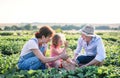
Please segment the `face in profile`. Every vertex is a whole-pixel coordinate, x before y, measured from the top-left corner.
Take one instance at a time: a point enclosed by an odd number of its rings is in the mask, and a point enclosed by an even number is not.
[[[51,37],[47,36],[49,37],[42,36],[41,41],[38,43],[40,44],[47,43],[51,41]],[[42,43],[41,42],[42,40]]]
[[[93,38],[90,36],[86,36],[86,35],[82,33],[81,37],[82,37],[84,41],[88,42]]]
[[[90,39],[90,37],[85,35],[85,34],[82,33],[81,36],[82,37],[84,41],[88,42]]]
[[[63,42],[61,38],[59,38],[58,43],[59,46],[62,46],[63,44]]]
[[[50,36],[46,37],[45,41],[46,39],[46,43],[50,42],[52,39],[52,37],[48,37]]]
[[[81,36],[83,39],[84,40],[86,41],[86,35],[82,33]]]

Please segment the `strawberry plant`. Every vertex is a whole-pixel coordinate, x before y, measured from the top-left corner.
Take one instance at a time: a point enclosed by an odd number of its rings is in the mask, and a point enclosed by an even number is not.
[[[104,62],[103,66],[98,67],[96,66],[90,66],[83,68],[77,68],[74,70],[72,70],[68,71],[64,69],[60,69],[50,68],[43,71],[41,70],[20,70],[17,68],[17,64],[21,50],[25,42],[31,38],[32,36],[33,35],[27,36],[1,36],[0,39],[0,78],[119,78],[120,76],[120,36],[120,32],[111,32],[105,33],[101,32],[97,34],[100,35],[103,39],[104,45],[105,43],[106,54],[107,56]],[[69,43],[69,48],[67,48],[67,52],[71,58],[73,58],[73,54],[75,49],[76,49],[77,45],[77,41],[80,36],[80,35],[78,32],[77,34],[73,33],[66,33],[66,39]],[[49,46],[47,52],[47,56],[49,56],[50,53]]]

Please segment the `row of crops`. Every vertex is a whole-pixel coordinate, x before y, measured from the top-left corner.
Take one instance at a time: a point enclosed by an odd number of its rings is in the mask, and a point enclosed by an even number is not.
[[[111,32],[107,33],[103,32],[105,33],[96,33],[99,35],[103,38],[103,43],[104,41],[107,57],[104,63],[104,65],[99,67],[95,66],[91,66],[83,68],[76,68],[76,70],[72,71],[67,71],[64,69],[60,69],[50,68],[46,70],[42,71],[43,70],[28,70],[30,71],[24,70],[19,70],[17,67],[17,62],[19,58],[20,50],[21,52],[22,47],[26,41],[33,37],[32,35],[28,35],[14,36],[0,36],[0,78],[120,78],[120,32]],[[77,45],[77,40],[80,36],[80,34],[76,34],[66,33],[66,38],[69,43],[69,48],[67,49],[68,53],[72,58],[73,56],[73,52],[75,49]],[[47,56],[49,56],[49,49],[48,47]]]

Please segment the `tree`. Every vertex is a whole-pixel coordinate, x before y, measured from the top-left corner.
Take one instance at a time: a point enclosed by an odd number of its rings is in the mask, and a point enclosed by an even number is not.
[[[27,30],[31,30],[32,28],[31,24],[28,24],[24,26],[24,29]]]
[[[4,30],[11,30],[11,27],[7,26],[5,26]]]
[[[15,25],[14,24],[11,28],[11,30],[18,30],[18,27]]]
[[[32,26],[33,31],[34,30],[37,30],[37,26],[33,25],[35,26]]]
[[[55,30],[59,28],[61,28],[61,26],[59,25],[54,25],[51,27]]]
[[[96,27],[96,30],[109,30],[111,28],[108,26],[100,26]]]
[[[2,28],[0,28],[0,31],[2,31]]]

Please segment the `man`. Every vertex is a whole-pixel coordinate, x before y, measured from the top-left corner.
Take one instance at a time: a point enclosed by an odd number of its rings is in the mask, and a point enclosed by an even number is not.
[[[87,25],[81,29],[80,32],[81,32],[81,36],[78,40],[77,48],[76,49],[74,53],[74,58],[80,66],[81,64],[83,68],[85,66],[96,65],[100,65],[102,64],[104,59],[105,59],[106,55],[104,45],[100,36],[96,35],[95,35],[94,31],[94,27],[90,25]],[[84,53],[86,54],[82,55],[78,55],[81,53],[82,48],[83,48],[85,52]]]

